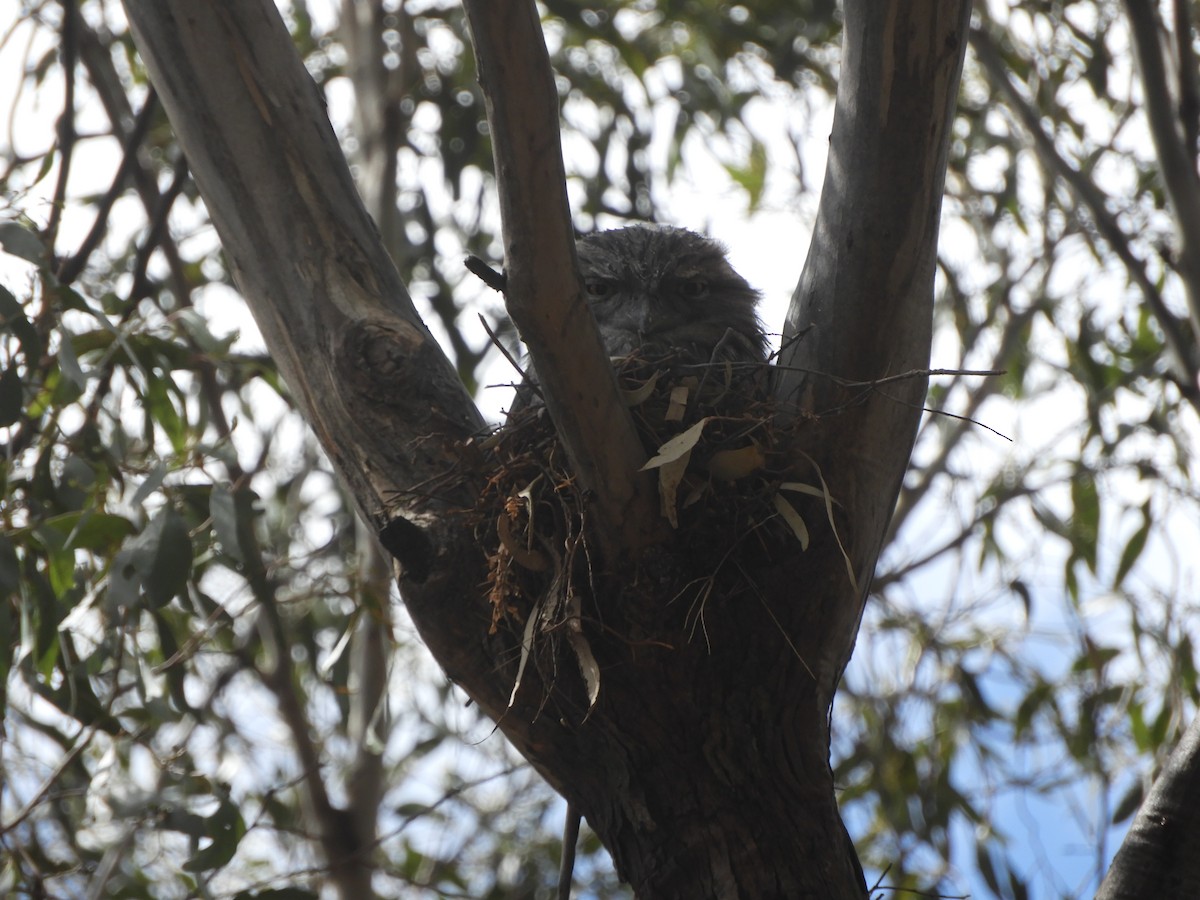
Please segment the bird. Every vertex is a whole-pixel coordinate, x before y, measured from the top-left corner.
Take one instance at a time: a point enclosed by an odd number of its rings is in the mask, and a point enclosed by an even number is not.
[[[760,364],[767,360],[767,338],[755,310],[760,295],[730,264],[724,247],[713,239],[682,227],[637,225],[592,233],[577,241],[577,253],[586,299],[597,321],[602,342],[610,357],[627,357],[636,353],[646,359],[668,357],[680,364],[735,363]]]

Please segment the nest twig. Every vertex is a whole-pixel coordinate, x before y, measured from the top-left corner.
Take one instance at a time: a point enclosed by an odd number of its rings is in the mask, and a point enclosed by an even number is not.
[[[634,356],[618,362],[618,379],[646,448],[647,467],[658,471],[662,512],[677,533],[668,551],[676,558],[675,571],[696,574],[675,597],[686,600],[693,626],[717,587],[722,598],[747,590],[755,559],[768,559],[780,550],[807,546],[807,525],[784,494],[789,485],[803,493],[817,493],[817,488],[789,480],[793,462],[787,450],[796,421],[779,425],[765,388],[767,366],[732,362],[690,366],[668,359],[647,360]],[[522,640],[517,689],[528,659],[552,660],[564,637],[580,669],[592,707],[599,691],[599,672],[584,627],[584,618],[600,623],[602,613],[595,589],[621,561],[593,559],[588,539],[588,498],[573,478],[545,408],[535,400],[513,411],[505,425],[480,444],[489,476],[471,514],[477,538],[487,550],[489,565],[487,594],[491,607],[491,633],[507,630]],[[621,580],[636,580],[636,573],[626,570]]]

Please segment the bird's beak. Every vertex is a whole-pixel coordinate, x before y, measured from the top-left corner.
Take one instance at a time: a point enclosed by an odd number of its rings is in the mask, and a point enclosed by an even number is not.
[[[659,304],[656,299],[648,294],[644,294],[638,298],[639,307],[641,311],[638,321],[638,331],[643,334],[654,334],[664,325],[662,311],[657,308]]]

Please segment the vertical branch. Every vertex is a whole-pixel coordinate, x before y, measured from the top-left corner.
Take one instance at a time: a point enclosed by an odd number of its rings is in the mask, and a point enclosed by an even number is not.
[[[359,184],[364,200],[378,227],[384,245],[396,260],[399,243],[404,240],[395,195],[402,120],[399,104],[413,67],[409,19],[402,2],[396,13],[389,13],[381,0],[342,0],[339,30],[346,46],[348,58],[347,69],[355,94],[353,118],[354,130],[359,142],[356,157],[360,170]],[[389,69],[384,61],[384,19],[389,15],[401,17],[404,34],[401,50],[405,61],[395,69]]]
[[[261,550],[251,527],[239,528],[239,542],[244,561],[243,571],[260,610],[259,629],[266,653],[265,665],[256,668],[265,686],[275,695],[280,714],[291,736],[301,767],[303,794],[319,845],[328,865],[329,879],[341,900],[361,900],[372,897],[370,851],[374,835],[374,819],[372,815],[370,832],[362,833],[357,830],[358,819],[353,812],[336,807],[330,797],[323,779],[320,749],[311,736],[311,724],[295,677],[286,626],[278,608],[278,598],[263,563]]]
[[[865,596],[913,444],[925,397],[926,379],[915,378],[867,393],[846,391],[845,381],[865,383],[887,376],[927,368],[931,346],[933,288],[939,221],[950,139],[972,3],[923,0],[900,4],[846,0],[842,63],[825,180],[809,253],[786,318],[775,392],[779,401],[816,420],[803,434],[801,450],[818,463],[829,488],[845,510],[850,529],[848,549],[860,589],[845,584],[843,602],[829,603],[820,660],[809,660],[829,695],[852,648]]]
[[[652,478],[638,470],[647,457],[622,402],[594,320],[584,300],[578,272],[559,136],[558,99],[536,5],[532,0],[464,0],[487,107],[504,234],[508,310],[528,346],[546,403],[573,469],[583,486],[594,493],[599,532],[609,549],[645,547],[661,530]]]
[[[356,542],[359,556],[360,616],[352,642],[350,710],[347,725],[348,736],[355,750],[347,780],[348,810],[354,824],[354,832],[366,845],[374,843],[377,827],[378,810],[384,794],[383,758],[390,722],[386,712],[387,667],[390,638],[387,615],[392,577],[390,558],[386,557],[375,536],[361,519],[356,518]]]
[[[1195,158],[1188,151],[1185,142],[1186,128],[1182,129],[1172,105],[1159,33],[1160,25],[1155,5],[1141,0],[1126,0],[1125,4],[1142,85],[1146,113],[1168,199],[1174,211],[1181,242],[1176,268],[1184,283],[1194,338],[1200,338],[1200,179],[1197,175]]]
[[[76,138],[75,121],[75,69],[78,53],[76,0],[62,0],[61,46],[60,51],[65,85],[64,90],[64,108],[57,124],[57,139],[60,158],[59,176],[56,183],[46,230],[46,244],[52,253],[64,205]]]
[[[1174,0],[1173,11],[1179,80],[1179,117],[1183,127],[1185,151],[1192,160],[1194,170],[1197,157],[1200,152],[1200,67],[1194,47],[1194,32],[1189,0]]]

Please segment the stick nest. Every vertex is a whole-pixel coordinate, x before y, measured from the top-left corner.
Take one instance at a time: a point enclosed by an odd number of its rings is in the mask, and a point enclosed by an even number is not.
[[[635,356],[618,361],[618,381],[646,448],[646,468],[657,471],[662,514],[675,531],[667,547],[673,578],[660,572],[655,581],[670,581],[671,600],[683,600],[692,629],[714,590],[723,601],[754,587],[750,575],[757,563],[807,547],[808,526],[792,502],[797,495],[823,496],[824,486],[791,480],[790,434],[803,420],[778,425],[767,392],[768,365],[738,363],[680,364],[668,359],[646,360]],[[521,634],[522,651],[517,686],[532,646],[565,635],[582,672],[592,706],[599,689],[599,674],[582,623],[604,614],[603,604],[594,602],[599,584],[611,584],[608,572],[617,570],[621,584],[636,583],[642,573],[625,561],[598,560],[588,536],[588,498],[574,479],[545,408],[524,385],[525,402],[518,401],[506,424],[479,444],[489,476],[472,513],[476,537],[489,555],[487,592],[492,614],[491,634],[504,630]]]

